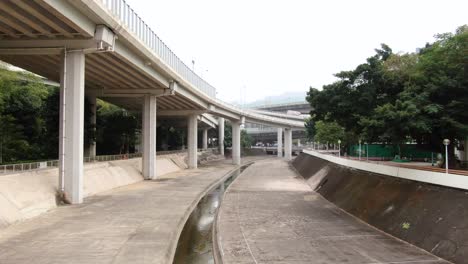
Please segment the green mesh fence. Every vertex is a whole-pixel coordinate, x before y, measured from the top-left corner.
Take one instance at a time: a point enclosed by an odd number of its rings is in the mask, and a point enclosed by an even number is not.
[[[395,158],[395,156],[399,154],[398,147],[397,145],[369,144],[361,144],[361,157],[367,157],[367,151],[369,158],[375,159],[380,159],[391,160]],[[432,152],[425,150],[425,145],[405,144],[401,144],[400,147],[401,155],[400,159],[419,160],[425,160],[430,161],[433,154],[436,158],[436,153],[432,154]],[[359,155],[359,145],[351,145],[348,149],[347,153],[349,156],[358,157]]]

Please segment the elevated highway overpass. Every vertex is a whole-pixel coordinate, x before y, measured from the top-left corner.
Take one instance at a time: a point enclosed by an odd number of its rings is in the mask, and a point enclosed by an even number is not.
[[[60,83],[60,123],[59,170],[60,188],[70,203],[82,203],[83,175],[83,138],[84,96],[89,97],[94,107],[96,97],[101,98],[130,110],[142,111],[143,175],[146,179],[155,179],[156,133],[156,117],[183,117],[187,118],[188,134],[188,147],[189,167],[197,168],[197,125],[200,118],[212,124],[217,123],[219,132],[219,142],[224,142],[224,120],[228,119],[232,123],[233,151],[233,162],[240,165],[240,126],[245,122],[261,124],[280,128],[285,130],[285,158],[291,158],[291,129],[303,129],[304,125],[301,120],[292,120],[277,116],[266,115],[259,112],[240,109],[217,99],[215,88],[198,76],[177,57],[124,0],[17,0],[0,2],[0,59],[13,65]],[[206,113],[217,117],[216,121],[212,118],[207,118]]]
[[[288,102],[273,104],[267,104],[254,107],[252,108],[254,109],[262,111],[279,112],[285,113],[289,110],[299,112],[302,114],[308,115],[309,114],[311,110],[311,106],[308,102],[304,100],[305,101],[292,102]]]
[[[256,142],[271,143],[277,141],[281,141],[279,138],[279,131],[277,127],[256,123],[258,124],[247,124],[245,127],[247,132]],[[252,112],[263,115],[285,119],[293,121],[305,122],[308,117],[310,116],[309,113],[305,114],[298,111],[292,110],[301,114],[299,114],[288,112],[292,109],[284,108],[288,105],[292,106],[295,110],[299,110],[293,106],[300,105],[303,103],[292,103],[290,104],[281,104],[279,110],[274,107],[275,105],[271,108],[273,110],[266,110],[250,109]],[[306,139],[306,134],[304,129],[293,129],[292,135],[293,139],[301,140],[302,139]],[[306,107],[310,110],[310,104]]]

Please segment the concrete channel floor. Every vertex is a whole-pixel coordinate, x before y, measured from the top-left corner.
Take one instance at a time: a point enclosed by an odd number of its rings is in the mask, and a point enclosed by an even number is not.
[[[312,190],[307,184],[290,166],[286,161],[278,159],[270,159],[257,162],[245,170],[230,186],[221,205],[216,224],[216,233],[218,252],[224,264],[265,263],[421,263],[449,263],[407,243],[392,237],[360,221],[344,212]]]
[[[36,264],[69,263],[171,263],[180,233],[188,216],[210,187],[221,181],[232,170],[236,168],[230,161],[222,161],[194,170],[186,170],[166,175],[156,181],[144,181],[112,190],[89,198],[82,205],[61,206],[38,217],[12,225],[0,231],[0,264],[32,263]]]

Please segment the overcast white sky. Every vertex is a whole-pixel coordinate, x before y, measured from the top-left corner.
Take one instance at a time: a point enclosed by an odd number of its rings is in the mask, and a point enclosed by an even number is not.
[[[459,26],[468,23],[468,0],[394,0],[390,1],[370,0],[341,1],[337,0],[310,1],[241,0],[231,1],[209,0],[126,0],[133,8],[174,52],[188,65],[195,59],[195,71],[217,88],[219,98],[226,101],[250,102],[268,95],[275,95],[290,91],[306,91],[311,86],[319,88],[335,80],[333,74],[342,70],[348,70],[365,61],[381,43],[386,43],[395,51],[411,52],[433,40],[433,34],[453,31]]]

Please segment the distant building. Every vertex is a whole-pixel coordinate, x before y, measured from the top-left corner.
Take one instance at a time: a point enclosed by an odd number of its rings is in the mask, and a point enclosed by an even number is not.
[[[274,116],[281,116],[283,119],[286,115],[295,120],[304,120],[308,117],[311,110],[310,104],[305,100],[306,92],[294,92],[292,93],[287,93],[277,96],[272,96],[244,105],[244,108],[248,108],[253,110],[257,110],[263,114]],[[245,128],[246,132],[253,137],[256,143],[270,144],[272,145],[277,143],[277,127],[271,127],[259,124],[254,124],[246,123]],[[305,131],[293,131],[293,140],[296,142],[305,142],[306,138]]]

